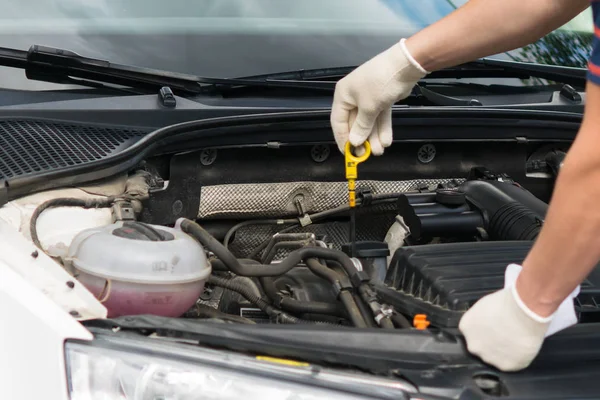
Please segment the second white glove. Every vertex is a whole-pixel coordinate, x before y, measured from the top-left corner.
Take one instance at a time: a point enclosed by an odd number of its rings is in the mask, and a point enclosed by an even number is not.
[[[337,83],[333,101],[331,116],[331,123],[337,145],[342,153],[348,139],[353,146],[361,146],[368,138],[374,155],[383,155],[384,148],[390,146],[393,140],[391,107],[396,102],[407,97],[416,83],[428,73],[413,58],[407,50],[403,40],[373,58],[357,68]]]
[[[459,324],[459,329],[464,335],[469,352],[480,357],[484,361],[504,371],[516,371],[527,367],[537,355],[545,338],[577,322],[574,307],[573,298],[579,294],[579,285],[561,304],[556,312],[551,316],[545,318],[536,314],[525,305],[517,292],[515,284],[522,267],[516,264],[510,264],[505,271],[505,288],[484,297],[472,306],[464,315]]]
[[[563,301],[557,310],[552,316],[552,320],[545,335],[547,337],[552,335],[557,332],[577,323],[577,318],[574,306],[574,298],[578,296],[580,291],[580,285],[578,285],[574,291]],[[505,271],[505,287],[510,287],[515,285],[517,279],[522,270],[522,266],[515,264],[510,264]]]
[[[540,317],[524,306],[516,291],[516,287],[514,285],[483,297],[470,308],[461,319],[459,327],[466,341],[468,351],[477,356],[487,363],[492,365],[503,371],[516,371],[527,367],[537,355],[541,347],[552,317],[544,318]]]

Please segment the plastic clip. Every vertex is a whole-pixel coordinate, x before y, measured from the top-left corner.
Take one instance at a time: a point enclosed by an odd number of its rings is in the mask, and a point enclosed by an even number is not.
[[[413,322],[413,326],[418,330],[425,330],[430,324],[430,323],[427,319],[427,315],[423,314],[418,314],[414,316]]]
[[[366,206],[368,206],[372,203],[373,199],[373,194],[371,190],[369,189],[364,188],[358,190],[357,196],[361,201],[360,207]]]
[[[159,99],[161,104],[166,107],[171,108],[175,108],[177,103],[176,100],[175,96],[171,89],[169,87],[165,86],[160,89],[159,94]]]

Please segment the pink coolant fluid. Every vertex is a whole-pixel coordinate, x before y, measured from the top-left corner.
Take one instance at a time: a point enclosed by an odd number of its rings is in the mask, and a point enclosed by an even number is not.
[[[76,278],[101,301],[108,311],[108,318],[128,315],[149,314],[170,317],[178,317],[194,306],[202,292],[211,270],[203,248],[193,239],[179,229],[143,224],[136,222],[121,222],[107,226],[89,229],[78,234],[69,247],[68,261],[74,269]]]
[[[168,317],[178,317],[182,315],[192,307],[200,296],[204,287],[204,281],[193,282],[173,285],[155,284],[134,284],[126,282],[111,281],[110,287],[105,279],[86,274],[80,274],[78,280],[99,299],[106,298],[103,304],[107,309],[109,318],[130,315],[149,314]]]

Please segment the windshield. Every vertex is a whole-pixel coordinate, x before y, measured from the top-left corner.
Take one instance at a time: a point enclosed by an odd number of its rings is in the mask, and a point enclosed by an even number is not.
[[[302,69],[358,65],[377,54],[402,37],[406,37],[447,15],[467,0],[173,0],[169,1],[147,0],[35,0],[26,2],[5,2],[0,17],[0,46],[27,50],[32,43],[68,49],[85,56],[106,59],[114,62],[214,77],[235,77]],[[534,44],[496,57],[512,60],[584,67],[591,49],[593,27],[591,13],[587,10],[571,22]],[[49,83],[26,81],[23,71],[1,68],[0,86],[26,89],[57,88]]]

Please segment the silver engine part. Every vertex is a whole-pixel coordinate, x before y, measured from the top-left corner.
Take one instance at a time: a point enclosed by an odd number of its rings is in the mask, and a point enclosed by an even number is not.
[[[201,190],[200,203],[198,218],[205,219],[228,218],[251,218],[296,216],[300,214],[318,212],[328,210],[347,203],[347,182],[301,182],[279,183],[245,184],[233,184],[209,186],[203,186]],[[369,189],[373,194],[388,193],[402,193],[413,191],[422,186],[434,187],[441,183],[448,183],[453,178],[441,179],[412,180],[402,181],[357,181],[357,190]],[[465,179],[455,179],[460,183]]]

